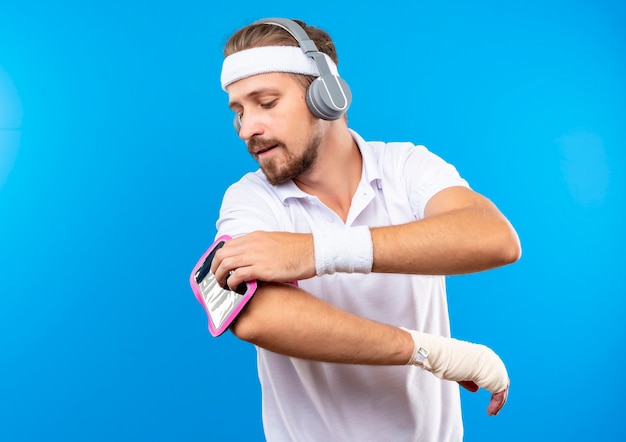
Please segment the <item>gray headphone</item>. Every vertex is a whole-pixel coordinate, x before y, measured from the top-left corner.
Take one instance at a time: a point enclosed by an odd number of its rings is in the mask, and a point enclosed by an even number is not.
[[[267,24],[279,26],[289,32],[298,42],[300,47],[305,54],[313,59],[321,75],[315,79],[308,88],[306,94],[306,102],[310,110],[315,117],[326,120],[337,120],[348,110],[352,96],[348,84],[340,77],[332,73],[323,53],[319,51],[314,42],[309,37],[301,26],[292,20],[280,18],[269,18],[256,21],[252,24]],[[238,134],[242,126],[240,117],[236,116],[234,122],[235,128]]]

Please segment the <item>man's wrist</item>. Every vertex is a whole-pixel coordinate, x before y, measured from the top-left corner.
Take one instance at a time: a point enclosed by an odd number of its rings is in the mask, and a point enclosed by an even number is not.
[[[366,225],[347,228],[335,229],[313,232],[314,249],[316,273],[318,276],[337,272],[352,273],[371,273],[373,261],[373,248],[370,230]]]

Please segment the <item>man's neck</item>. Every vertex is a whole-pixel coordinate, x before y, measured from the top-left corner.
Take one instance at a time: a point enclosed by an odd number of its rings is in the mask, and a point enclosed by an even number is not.
[[[361,179],[362,167],[362,158],[356,142],[353,138],[344,121],[337,121],[325,135],[320,146],[314,167],[308,172],[294,179],[296,185],[305,192],[318,197],[325,205],[338,214],[343,221],[347,219],[353,196]]]

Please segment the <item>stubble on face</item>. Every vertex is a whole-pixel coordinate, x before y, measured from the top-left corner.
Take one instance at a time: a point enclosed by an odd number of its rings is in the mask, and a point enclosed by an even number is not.
[[[289,151],[286,145],[278,140],[256,139],[249,140],[248,147],[249,152],[259,164],[269,183],[273,185],[281,184],[289,180],[293,179],[310,170],[315,162],[321,142],[321,134],[316,134],[309,139],[303,152],[298,155]],[[281,149],[285,154],[277,158],[274,157],[260,161],[257,155],[252,152],[259,146],[275,146],[274,149]]]

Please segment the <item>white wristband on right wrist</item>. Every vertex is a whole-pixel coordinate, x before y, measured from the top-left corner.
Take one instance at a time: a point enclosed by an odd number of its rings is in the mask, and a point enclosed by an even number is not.
[[[365,226],[322,230],[313,232],[315,263],[317,275],[331,274],[336,272],[353,273],[370,273],[373,265],[373,245],[369,227]]]
[[[473,381],[480,387],[496,394],[506,389],[510,383],[505,365],[495,352],[483,345],[406,329],[401,328],[411,334],[414,344],[413,354],[406,365],[416,365],[432,373],[442,379],[454,381]]]

